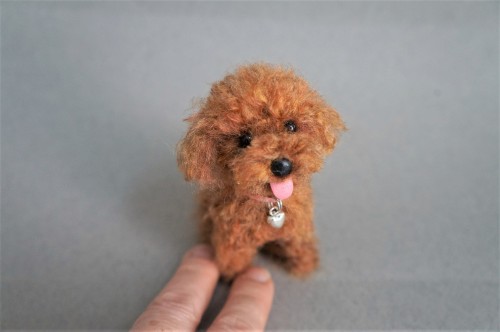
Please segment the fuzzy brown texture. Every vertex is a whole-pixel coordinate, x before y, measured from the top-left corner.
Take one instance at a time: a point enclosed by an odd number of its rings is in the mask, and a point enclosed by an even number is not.
[[[278,259],[288,271],[297,276],[306,276],[318,266],[317,241],[314,232],[311,175],[321,169],[324,157],[333,150],[340,133],[346,128],[339,115],[318,93],[310,88],[305,80],[287,68],[261,63],[241,66],[233,73],[213,84],[209,95],[203,102],[198,112],[187,119],[190,124],[187,134],[178,147],[178,164],[186,179],[199,184],[201,235],[204,242],[211,243],[214,248],[216,261],[225,279],[231,279],[250,265],[255,254],[260,250]],[[267,222],[267,204],[251,197],[255,196],[274,197],[270,188],[270,182],[279,182],[289,178],[293,179],[294,189],[292,196],[283,201],[283,210],[287,217],[282,229],[273,228]],[[271,172],[270,163],[277,158],[288,158],[293,164],[293,172],[285,178],[278,178]],[[253,138],[249,147],[239,148],[239,136],[247,131]],[[288,120],[293,120],[297,126],[297,132],[286,131],[285,124]]]

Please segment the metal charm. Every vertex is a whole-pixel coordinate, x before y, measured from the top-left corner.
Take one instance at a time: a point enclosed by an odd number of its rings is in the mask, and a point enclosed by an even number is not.
[[[285,221],[285,214],[282,210],[283,205],[281,200],[277,200],[277,205],[275,206],[272,202],[268,203],[269,212],[268,213],[267,221],[272,227],[277,228],[281,228],[283,225]]]

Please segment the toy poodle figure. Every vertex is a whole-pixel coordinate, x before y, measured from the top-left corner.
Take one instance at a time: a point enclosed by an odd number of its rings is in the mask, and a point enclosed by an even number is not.
[[[316,269],[318,262],[317,240],[314,233],[311,176],[322,167],[324,157],[333,150],[340,134],[346,128],[338,113],[324,101],[322,97],[291,69],[260,63],[243,66],[212,85],[209,95],[202,103],[199,111],[187,119],[190,124],[187,134],[178,147],[178,164],[186,179],[199,184],[201,231],[203,241],[211,244],[214,249],[216,262],[224,278],[229,280],[249,266],[259,249],[279,260],[288,271],[297,276],[305,276]]]

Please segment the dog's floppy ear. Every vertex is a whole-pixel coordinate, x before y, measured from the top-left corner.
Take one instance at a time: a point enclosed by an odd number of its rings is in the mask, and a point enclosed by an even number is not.
[[[347,129],[343,121],[340,116],[334,108],[330,106],[325,104],[321,109],[320,113],[322,114],[321,119],[324,122],[322,126],[323,130],[320,134],[321,140],[323,144],[324,152],[329,153],[333,150],[339,138],[341,133]]]
[[[210,123],[210,119],[204,116],[200,112],[186,119],[190,124],[187,134],[180,142],[177,148],[177,160],[179,168],[184,174],[186,180],[196,182],[204,186],[212,185],[216,183],[216,159],[217,161],[216,150],[215,135],[213,127]]]

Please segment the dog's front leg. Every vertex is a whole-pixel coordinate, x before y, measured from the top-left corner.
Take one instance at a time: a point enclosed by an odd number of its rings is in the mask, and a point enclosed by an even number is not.
[[[212,243],[215,253],[215,260],[220,270],[222,277],[227,280],[231,280],[238,274],[250,266],[257,250],[257,245],[252,241],[234,233],[230,234],[215,231],[212,235]]]
[[[267,243],[262,250],[265,254],[269,255],[283,265],[285,269],[294,275],[301,277],[308,275],[316,269],[319,263],[319,258],[316,240],[313,235],[306,237],[295,237],[290,239],[284,240],[283,239]]]
[[[313,236],[307,239],[301,238],[295,238],[287,242],[284,247],[284,250],[286,258],[284,264],[286,269],[293,274],[300,277],[304,277],[314,271],[318,266],[319,262],[319,258],[316,239]]]

